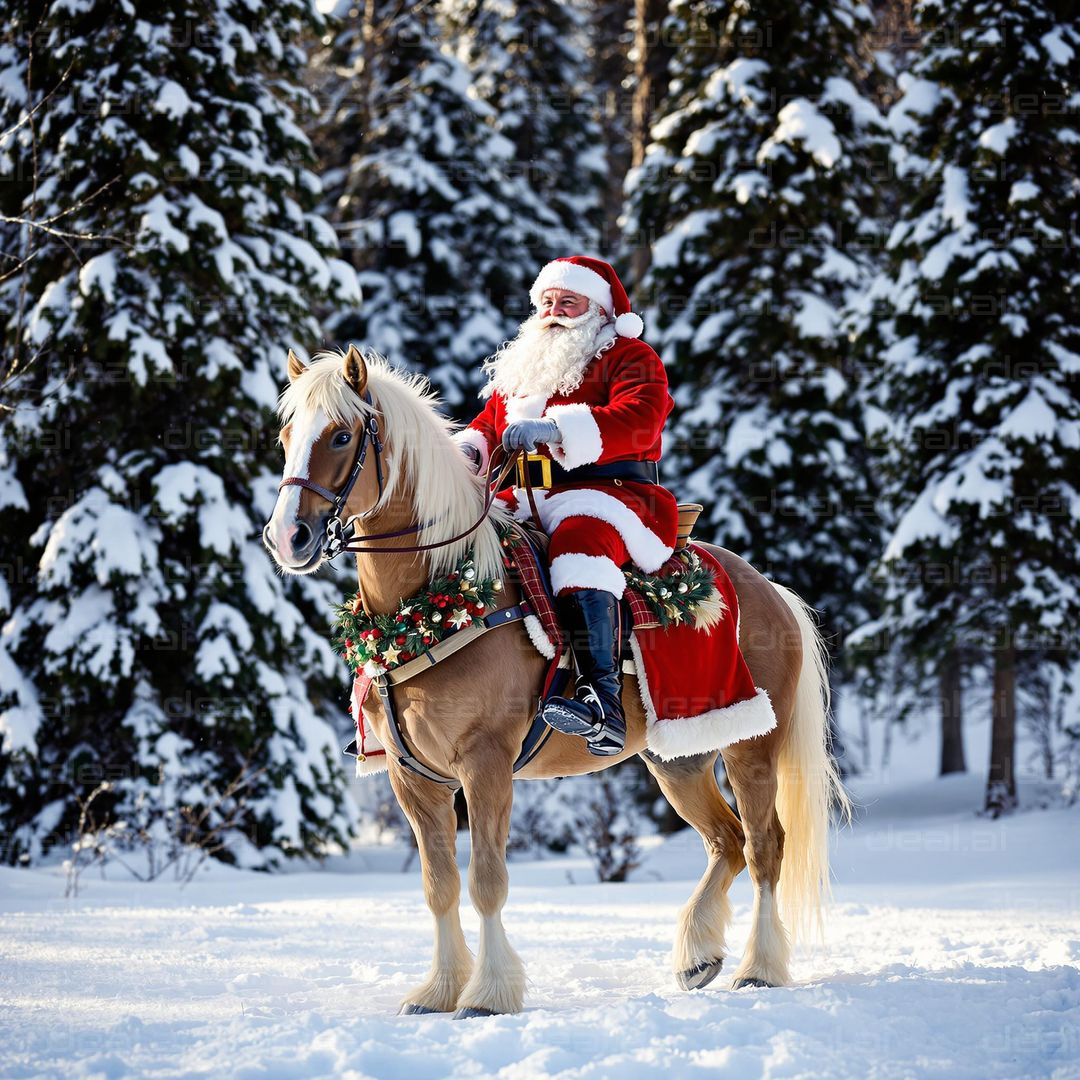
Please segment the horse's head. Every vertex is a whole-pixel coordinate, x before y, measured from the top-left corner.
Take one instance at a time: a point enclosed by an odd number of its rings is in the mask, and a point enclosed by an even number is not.
[[[382,484],[381,461],[375,469],[376,447],[373,442],[374,411],[367,393],[368,371],[364,356],[352,345],[332,371],[324,361],[309,369],[290,349],[288,360],[289,386],[282,396],[281,415],[285,423],[279,437],[285,453],[284,473],[274,511],[263,532],[264,543],[280,567],[287,573],[304,574],[316,571],[326,557],[327,527],[335,513],[343,520],[371,509],[379,499]]]

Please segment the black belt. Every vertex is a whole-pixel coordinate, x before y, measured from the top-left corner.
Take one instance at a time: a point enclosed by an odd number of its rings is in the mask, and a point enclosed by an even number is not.
[[[589,465],[567,470],[552,459],[531,453],[527,459],[519,457],[516,474],[516,486],[525,487],[526,468],[533,488],[542,489],[567,484],[599,480],[604,481],[618,480],[655,485],[659,485],[658,466],[656,462],[646,461],[621,461],[600,465]]]

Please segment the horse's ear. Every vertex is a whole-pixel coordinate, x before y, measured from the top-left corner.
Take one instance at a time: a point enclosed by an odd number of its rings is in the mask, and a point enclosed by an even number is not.
[[[349,385],[358,396],[365,391],[367,380],[367,367],[362,355],[355,345],[351,344],[344,358],[343,365],[343,374]]]
[[[290,382],[295,381],[306,369],[303,363],[291,348],[288,354],[288,375]]]

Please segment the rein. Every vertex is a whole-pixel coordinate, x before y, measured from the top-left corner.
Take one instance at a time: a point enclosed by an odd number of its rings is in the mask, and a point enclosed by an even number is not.
[[[355,536],[355,515],[346,522],[342,522],[341,513],[363,469],[369,444],[373,450],[380,498],[384,495],[383,447],[377,418],[373,410],[365,423],[352,469],[344,484],[337,493],[305,477],[286,477],[279,483],[279,491],[288,486],[298,486],[313,492],[332,504],[332,511],[326,527],[327,539],[326,552],[330,561],[342,553],[403,554],[430,550],[452,544],[468,536],[481,526],[487,518],[503,482],[514,467],[521,451],[508,454],[501,446],[497,446],[490,457],[484,477],[486,492],[480,516],[469,528],[450,538],[430,543],[389,547],[368,547],[369,542],[392,539],[419,532],[425,525],[417,523],[395,531]],[[365,390],[361,400],[373,409],[370,392]],[[500,455],[506,458],[500,467],[496,467]],[[531,484],[527,484],[530,501],[532,497]]]
[[[390,547],[366,547],[369,542],[392,538],[418,531],[424,526],[417,524],[395,532],[376,534],[366,534],[356,538],[352,533],[353,527],[351,522],[347,527],[350,532],[341,545],[330,557],[335,557],[339,552],[386,554],[402,554],[426,551],[450,545],[468,536],[481,526],[487,518],[502,483],[515,466],[520,452],[516,451],[509,455],[499,445],[491,455],[484,477],[486,492],[480,516],[469,528],[449,538],[431,543]],[[500,467],[495,468],[499,455],[506,455],[506,460]]]

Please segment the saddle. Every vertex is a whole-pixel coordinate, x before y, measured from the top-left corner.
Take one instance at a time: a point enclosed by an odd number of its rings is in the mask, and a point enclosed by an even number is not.
[[[535,555],[533,560],[516,560],[511,568],[535,617],[540,623],[548,640],[554,643],[562,638],[555,611],[554,596],[547,569],[549,536],[530,520],[514,521],[514,527]],[[630,653],[630,635],[632,631],[658,628],[661,624],[653,609],[639,590],[629,582],[620,603],[622,623],[623,659],[624,672],[632,674],[636,672]],[[694,526],[703,509],[701,504],[678,504],[679,520],[677,539],[673,555],[656,574],[661,577],[679,573],[685,568],[685,556]],[[545,656],[550,654],[538,645]]]

